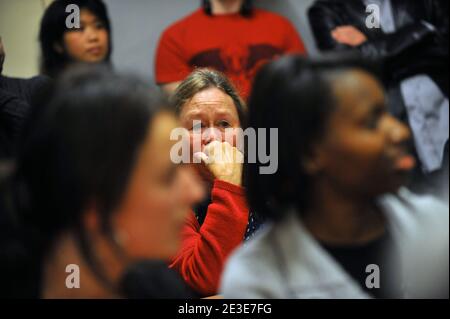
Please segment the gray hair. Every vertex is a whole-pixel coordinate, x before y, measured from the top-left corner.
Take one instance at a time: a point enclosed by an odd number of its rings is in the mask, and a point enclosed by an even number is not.
[[[235,87],[227,77],[221,72],[206,68],[199,68],[194,71],[179,85],[171,99],[172,104],[175,106],[177,114],[179,115],[184,105],[198,93],[210,88],[218,88],[226,94],[232,99],[237,111],[242,126],[245,121],[246,105],[239,95]]]

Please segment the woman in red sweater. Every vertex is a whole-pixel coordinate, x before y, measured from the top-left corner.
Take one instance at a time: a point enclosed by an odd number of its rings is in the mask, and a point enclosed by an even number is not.
[[[170,266],[177,270],[188,284],[202,296],[215,295],[217,291],[224,264],[231,252],[252,235],[260,224],[254,215],[249,213],[242,184],[242,172],[243,154],[237,147],[238,130],[242,125],[245,113],[245,105],[228,79],[221,73],[207,69],[198,69],[182,82],[176,91],[173,98],[182,126],[189,131],[190,149],[190,157],[202,179],[210,191],[207,199],[192,210],[183,229],[183,242],[180,250]],[[234,133],[225,135],[226,131]]]

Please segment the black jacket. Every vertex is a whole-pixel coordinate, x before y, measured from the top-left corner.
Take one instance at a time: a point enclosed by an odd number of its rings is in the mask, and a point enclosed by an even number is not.
[[[337,43],[331,35],[331,31],[339,26],[351,25],[357,28],[367,36],[368,41],[357,48],[364,57],[375,60],[382,66],[385,76],[384,81],[388,88],[398,85],[401,80],[418,74],[428,74],[437,84],[448,97],[448,4],[447,0],[391,0],[396,28],[396,32],[392,34],[385,34],[380,27],[371,29],[366,27],[366,20],[367,16],[365,4],[362,0],[319,0],[310,8],[308,14],[317,45],[321,51],[344,50],[351,50],[351,47]],[[428,22],[436,28],[435,32],[427,28],[423,21]]]
[[[0,159],[8,158],[12,156],[14,147],[22,125],[27,114],[34,100],[41,90],[50,83],[50,79],[44,76],[37,76],[30,79],[23,79],[6,77],[0,75]]]

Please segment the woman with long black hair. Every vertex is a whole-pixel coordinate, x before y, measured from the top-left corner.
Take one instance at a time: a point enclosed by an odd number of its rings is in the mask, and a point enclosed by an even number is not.
[[[169,157],[174,141],[170,141],[170,133],[178,124],[175,116],[164,99],[136,78],[119,76],[102,68],[92,70],[74,70],[64,76],[48,94],[40,108],[33,110],[24,131],[15,171],[2,191],[3,217],[8,217],[2,226],[1,282],[8,297],[77,298],[106,298],[123,297],[121,279],[130,265],[140,259],[170,260],[178,250],[181,228],[191,205],[202,198],[202,189],[189,169],[174,164]],[[67,285],[68,272],[77,270],[81,279],[79,289],[71,289]]]
[[[41,50],[41,73],[49,76],[55,78],[68,66],[74,63],[97,63],[110,64],[110,60],[112,52],[112,44],[111,25],[106,7],[102,0],[54,0],[46,10],[42,19],[39,34],[39,39]],[[79,14],[80,23],[78,28],[67,25],[71,12],[66,10],[70,5],[72,9],[74,4],[80,9]]]
[[[448,206],[431,197],[417,196],[401,186],[415,164],[415,159],[409,154],[410,130],[386,111],[385,93],[372,67],[352,58],[326,58],[322,60],[309,60],[294,56],[281,59],[265,67],[257,77],[249,105],[249,126],[260,129],[279,128],[278,171],[272,175],[260,175],[259,169],[264,163],[245,163],[247,194],[250,208],[273,222],[263,233],[231,257],[222,280],[222,293],[229,298],[368,298],[406,297],[418,292],[409,285],[413,282],[429,282],[433,274],[418,270],[433,266],[438,255],[440,263],[446,260],[447,268],[442,274],[440,288],[448,287]],[[438,253],[433,255],[424,250],[414,252],[421,257],[407,258],[415,239],[423,235],[426,239],[437,233],[444,235],[428,249]],[[411,270],[419,261],[422,267]]]

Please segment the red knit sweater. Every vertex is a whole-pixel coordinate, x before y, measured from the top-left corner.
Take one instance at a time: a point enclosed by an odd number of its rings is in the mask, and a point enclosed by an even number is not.
[[[187,284],[203,296],[213,295],[217,294],[221,274],[226,260],[233,250],[239,246],[243,241],[248,222],[249,209],[246,202],[243,188],[220,180],[215,180],[212,190],[211,203],[208,207],[206,217],[201,228],[194,213],[190,213],[182,232],[182,242],[180,251],[174,259],[170,267],[176,269],[182,276]]]

